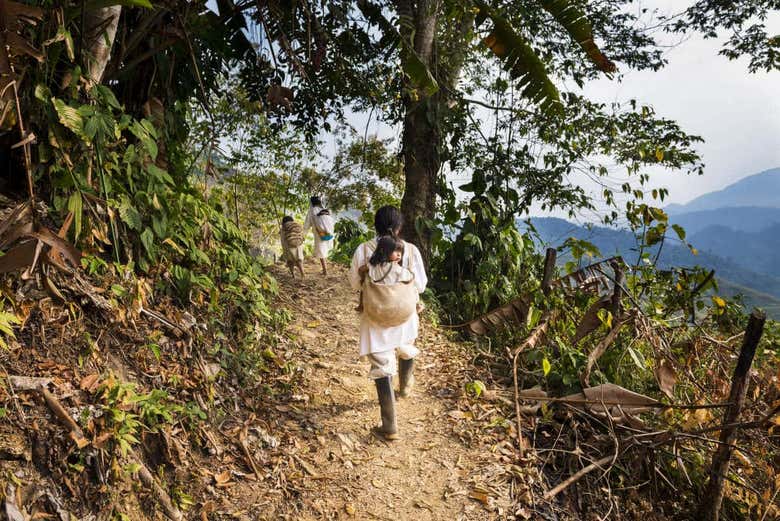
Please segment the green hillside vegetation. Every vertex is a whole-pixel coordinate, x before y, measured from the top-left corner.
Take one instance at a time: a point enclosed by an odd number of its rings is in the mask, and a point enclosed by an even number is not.
[[[719,292],[730,297],[741,296],[745,306],[751,308],[758,307],[766,311],[767,315],[780,322],[780,299],[772,295],[770,295],[749,287],[733,283],[722,277],[718,277],[718,282]]]
[[[659,268],[666,270],[676,267],[689,267],[700,266],[707,269],[715,270],[717,277],[746,288],[780,299],[780,277],[760,270],[767,269],[774,273],[777,269],[775,249],[766,243],[757,244],[749,240],[760,234],[753,235],[731,231],[730,234],[720,234],[729,243],[725,250],[734,253],[740,252],[734,260],[722,257],[705,249],[696,242],[696,237],[689,239],[697,250],[695,255],[688,246],[680,243],[679,239],[672,237],[662,246],[658,244],[646,249],[651,259],[658,257],[657,264]],[[580,226],[561,219],[553,218],[533,218],[531,221],[542,242],[555,246],[561,245],[569,237],[590,242],[595,245],[604,256],[622,255],[630,265],[636,264],[638,255],[638,245],[636,236],[629,230],[599,226]],[[737,264],[737,259],[748,264]]]

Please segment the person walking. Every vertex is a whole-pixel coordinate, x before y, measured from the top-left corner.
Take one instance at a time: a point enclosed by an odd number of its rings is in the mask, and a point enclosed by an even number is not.
[[[320,260],[323,276],[327,275],[326,259],[333,246],[333,241],[334,223],[329,210],[324,208],[320,197],[313,195],[310,199],[310,208],[307,214],[304,224],[304,236],[309,229],[313,229],[314,241],[314,251],[313,256]]]
[[[381,426],[373,428],[374,433],[387,440],[398,439],[395,409],[395,399],[391,378],[399,374],[399,393],[402,398],[410,395],[414,382],[414,359],[420,353],[415,345],[419,329],[419,320],[416,305],[419,301],[419,294],[426,289],[427,279],[421,254],[415,245],[401,240],[404,248],[399,260],[388,251],[387,255],[374,256],[378,241],[385,235],[398,240],[403,221],[401,212],[393,206],[385,206],[376,211],[374,222],[377,238],[361,244],[354,252],[348,276],[352,289],[363,291],[363,311],[361,315],[359,348],[361,358],[367,359],[370,364],[369,377],[375,381],[381,414]],[[380,265],[396,262],[412,275],[408,278],[395,277],[396,284],[380,288],[378,296],[374,294],[381,285],[381,275],[371,279],[372,272],[385,273]],[[411,283],[415,294],[410,308],[408,304],[409,298],[406,294],[397,294],[387,302],[375,303],[383,291],[389,291],[394,285],[404,292],[403,283]],[[376,316],[384,311],[392,316]],[[402,308],[403,314],[396,312]],[[372,256],[376,262],[371,262]]]
[[[295,221],[291,216],[284,216],[280,230],[280,239],[282,251],[282,257],[289,269],[292,277],[295,279],[294,268],[298,268],[301,278],[304,278],[303,263],[304,257],[303,246],[304,234],[301,225]]]

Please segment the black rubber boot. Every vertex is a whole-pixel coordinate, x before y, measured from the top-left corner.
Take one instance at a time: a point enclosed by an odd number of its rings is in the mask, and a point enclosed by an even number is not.
[[[411,393],[415,382],[413,370],[414,364],[414,359],[407,359],[409,360],[399,359],[399,396],[404,397],[408,397]]]
[[[382,425],[373,429],[374,433],[384,439],[389,441],[398,439],[395,410],[395,401],[391,377],[376,378],[375,381],[381,414],[381,419]]]

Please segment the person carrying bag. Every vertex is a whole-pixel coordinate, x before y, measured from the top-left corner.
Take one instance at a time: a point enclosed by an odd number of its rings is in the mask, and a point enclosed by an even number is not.
[[[332,216],[329,211],[324,208],[321,198],[313,195],[310,199],[310,207],[304,222],[303,231],[305,236],[309,229],[313,229],[314,241],[313,257],[320,260],[323,276],[327,276],[327,269],[326,260],[333,245],[333,231],[335,227]]]
[[[304,278],[303,263],[304,257],[303,246],[304,238],[303,229],[299,223],[295,222],[291,216],[285,216],[282,221],[280,232],[280,239],[282,250],[282,258],[286,263],[290,271],[291,276],[294,278],[294,268],[298,268],[301,278]]]
[[[388,235],[380,238],[377,242],[377,246],[373,254],[369,257],[368,252],[363,256],[369,259],[368,270],[363,282],[361,295],[363,311],[374,324],[383,327],[396,327],[407,321],[416,310],[419,299],[417,288],[414,284],[414,272],[411,265],[412,257],[408,268],[399,265],[405,246],[405,242]]]
[[[403,221],[400,211],[392,206],[385,206],[376,211],[374,223],[378,238],[364,243],[357,247],[353,255],[349,275],[350,283],[353,289],[363,291],[363,310],[360,321],[360,356],[370,363],[369,377],[373,379],[376,386],[381,415],[381,425],[373,429],[374,433],[386,440],[398,439],[395,408],[395,395],[392,384],[392,377],[399,375],[399,396],[404,397],[410,395],[414,382],[413,368],[415,357],[420,353],[415,345],[419,332],[419,319],[416,307],[420,294],[426,289],[427,277],[421,255],[416,246],[407,242],[400,241],[403,247],[402,253],[395,249],[398,260],[393,262],[387,255],[379,258],[380,262],[372,265],[370,261],[381,242],[387,237],[397,242]]]

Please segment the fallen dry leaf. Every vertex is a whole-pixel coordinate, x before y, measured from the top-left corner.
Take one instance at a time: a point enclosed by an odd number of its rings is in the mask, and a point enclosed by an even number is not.
[[[344,508],[346,513],[350,516],[355,516],[356,512],[356,510],[355,506],[351,503],[347,503]]]
[[[674,389],[677,379],[676,371],[666,359],[661,359],[656,365],[655,370],[655,374],[660,390],[670,398],[674,398]]]
[[[100,374],[90,374],[81,379],[79,386],[80,389],[87,392],[92,393],[99,387],[99,382]]]
[[[225,487],[229,485],[231,479],[231,475],[229,469],[221,473],[213,475],[214,480],[217,487],[221,488]]]
[[[484,505],[488,505],[489,501],[489,496],[484,492],[476,490],[472,490],[469,494],[469,498],[474,499],[480,502]]]

